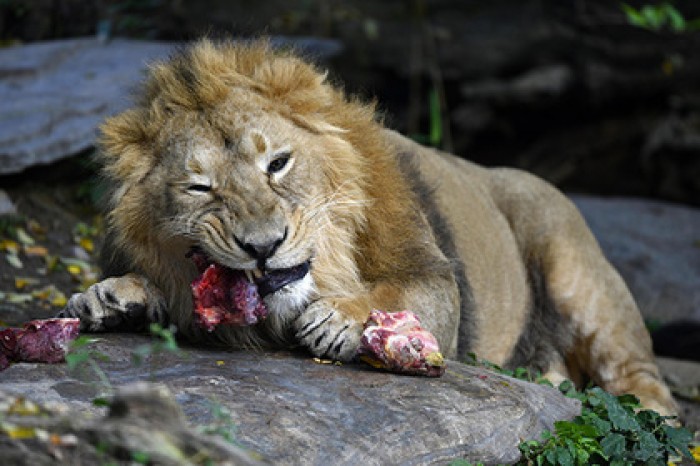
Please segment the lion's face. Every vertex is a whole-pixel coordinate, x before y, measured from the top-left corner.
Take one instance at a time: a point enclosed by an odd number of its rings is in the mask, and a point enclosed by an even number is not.
[[[271,310],[302,309],[317,292],[335,296],[355,294],[360,278],[355,256],[357,237],[366,225],[368,161],[381,137],[372,106],[345,100],[344,95],[325,82],[325,75],[298,59],[284,53],[274,53],[263,43],[244,48],[230,46],[216,47],[206,40],[170,61],[153,66],[135,107],[107,120],[102,127],[101,156],[105,174],[113,183],[109,228],[117,251],[127,257],[122,260],[151,278],[168,296],[168,302],[184,317],[192,312],[186,284],[195,277],[196,267],[183,261],[186,251],[202,251],[210,261],[253,275]]]
[[[309,272],[320,245],[319,237],[324,234],[324,223],[329,221],[326,209],[331,201],[333,187],[328,183],[323,161],[328,151],[338,150],[338,141],[333,137],[313,133],[274,113],[258,111],[226,111],[239,106],[227,101],[217,108],[202,112],[185,112],[173,114],[164,125],[156,144],[162,163],[153,175],[163,179],[156,185],[163,193],[152,193],[162,200],[162,213],[158,223],[163,237],[186,239],[191,248],[203,251],[210,261],[245,271],[267,297],[268,304],[276,300],[283,311],[304,304],[313,292],[313,281]]]

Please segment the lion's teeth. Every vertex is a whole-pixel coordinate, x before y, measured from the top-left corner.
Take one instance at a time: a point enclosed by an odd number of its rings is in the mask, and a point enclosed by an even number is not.
[[[250,270],[245,269],[244,272],[249,282],[253,283],[253,272]]]
[[[254,277],[259,279],[260,278],[263,276],[263,272],[258,268],[254,268],[252,272]]]

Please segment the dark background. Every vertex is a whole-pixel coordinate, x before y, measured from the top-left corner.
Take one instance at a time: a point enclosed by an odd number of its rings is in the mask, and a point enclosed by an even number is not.
[[[4,44],[100,34],[112,36],[181,41],[204,35],[246,37],[264,34],[331,39],[320,43],[321,50],[340,51],[322,63],[330,68],[332,78],[351,92],[378,99],[387,124],[411,136],[483,164],[517,166],[539,174],[565,190],[608,195],[632,195],[700,205],[700,33],[695,19],[700,18],[700,2],[693,0],[671,2],[687,23],[676,32],[667,17],[654,30],[631,24],[620,2],[605,0],[501,0],[479,1],[457,0],[244,0],[164,1],[0,0],[0,38]],[[628,2],[639,11],[646,5],[660,9],[661,1]]]

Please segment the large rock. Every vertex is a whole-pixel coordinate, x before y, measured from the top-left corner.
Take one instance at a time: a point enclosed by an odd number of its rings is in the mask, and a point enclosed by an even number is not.
[[[446,375],[436,379],[396,375],[375,371],[367,366],[319,364],[305,354],[253,352],[226,352],[215,350],[186,348],[184,355],[161,353],[139,368],[129,363],[131,350],[148,341],[140,335],[105,335],[95,349],[110,358],[102,367],[113,386],[150,378],[168,386],[193,425],[206,425],[216,421],[212,405],[217,404],[230,411],[237,442],[278,464],[339,464],[355,465],[412,464],[442,464],[458,457],[489,464],[512,462],[519,457],[517,446],[522,439],[538,438],[543,429],[552,427],[554,421],[571,417],[578,413],[578,402],[562,397],[557,390],[509,378],[450,361]],[[88,413],[99,411],[90,401],[98,393],[95,383],[73,377],[65,365],[16,364],[2,374],[2,390],[51,404],[68,404],[74,412]]]
[[[142,71],[148,61],[166,57],[173,48],[172,44],[126,40],[115,40],[104,43],[94,39],[77,39],[41,43],[0,49],[0,124],[0,174],[16,173],[30,166],[49,163],[90,148],[95,142],[97,127],[105,117],[124,109],[129,103],[129,93],[142,77]]]
[[[605,198],[577,195],[572,198],[586,219],[606,255],[620,272],[633,294],[643,315],[649,319],[665,322],[682,319],[700,321],[700,229],[700,209],[643,199],[621,198]]]
[[[147,64],[155,60],[166,58],[175,48],[175,44],[130,40],[113,40],[106,42],[88,38],[86,39],[62,40],[0,49],[0,166],[0,175],[16,173],[34,165],[45,164],[76,154],[93,146],[97,135],[97,128],[104,118],[129,107],[133,90],[141,80]],[[322,60],[339,52],[342,45],[337,41],[304,37],[293,38],[273,37],[273,45],[283,47],[293,46],[314,59]]]

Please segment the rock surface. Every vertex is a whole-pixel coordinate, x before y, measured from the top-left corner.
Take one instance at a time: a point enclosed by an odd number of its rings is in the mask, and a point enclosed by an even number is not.
[[[74,39],[33,44],[0,49],[0,124],[0,174],[17,173],[30,166],[49,163],[90,148],[95,142],[97,127],[105,117],[127,108],[129,91],[140,81],[146,62],[159,58],[165,58],[173,48],[173,44],[127,40],[115,40],[103,43],[95,39]]]
[[[212,404],[218,404],[230,411],[237,442],[275,464],[345,464],[349,465],[412,464],[441,464],[457,457],[489,464],[512,462],[519,456],[517,445],[521,439],[537,438],[542,429],[551,427],[555,420],[573,417],[578,411],[577,403],[560,395],[556,390],[512,379],[451,361],[442,378],[409,377],[376,371],[367,366],[348,364],[340,366],[318,363],[308,356],[293,353],[227,352],[210,349],[185,348],[182,355],[167,353],[157,354],[139,368],[129,362],[132,350],[149,341],[143,336],[112,334],[104,336],[94,349],[110,357],[102,366],[112,385],[122,385],[149,378],[168,386],[192,425],[208,425],[216,420]],[[51,404],[68,404],[73,412],[98,413],[91,401],[99,392],[97,379],[90,372],[81,379],[71,375],[66,365],[16,364],[3,373],[2,390]]]
[[[604,198],[578,195],[572,197],[593,231],[606,255],[621,274],[630,288],[645,318],[665,322],[681,319],[700,321],[700,230],[700,209],[642,199],[620,198]]]
[[[221,439],[187,427],[182,412],[166,387],[144,383],[137,383],[120,388],[111,402],[107,416],[90,417],[64,406],[48,409],[25,398],[0,391],[0,427],[6,435],[0,435],[0,463],[17,466],[96,464],[142,464],[192,465],[196,464],[253,466],[263,464],[255,453],[225,442]]]
[[[128,107],[131,101],[131,93],[138,84],[148,63],[165,58],[177,48],[175,43],[117,39],[106,42],[90,38],[46,42],[0,49],[0,125],[0,175],[17,173],[28,167],[50,163],[91,148],[95,143],[98,126],[104,118]],[[343,46],[337,41],[304,37],[288,38],[272,37],[272,44],[279,47],[295,47],[311,57],[320,60],[338,53]]]

